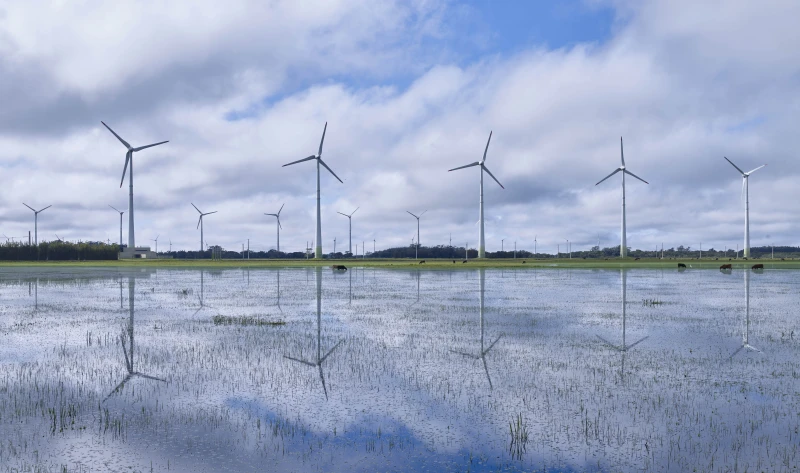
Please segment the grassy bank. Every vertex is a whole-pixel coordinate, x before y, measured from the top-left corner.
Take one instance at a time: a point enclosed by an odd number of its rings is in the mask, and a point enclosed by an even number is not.
[[[29,267],[108,267],[191,268],[256,268],[309,267],[338,265],[395,269],[401,268],[438,269],[511,268],[578,268],[591,269],[614,268],[648,268],[652,269],[669,268],[677,269],[679,263],[685,264],[688,269],[717,269],[721,264],[729,263],[736,269],[749,268],[754,264],[763,264],[768,269],[800,269],[800,260],[789,260],[769,259],[747,260],[684,259],[664,260],[652,258],[644,258],[636,261],[632,258],[603,260],[597,259],[520,259],[477,259],[469,260],[465,263],[461,260],[428,259],[422,264],[418,260],[400,259],[355,259],[333,260],[264,259],[182,260],[169,259],[159,260],[89,261],[33,262],[18,262],[0,261],[0,268]]]

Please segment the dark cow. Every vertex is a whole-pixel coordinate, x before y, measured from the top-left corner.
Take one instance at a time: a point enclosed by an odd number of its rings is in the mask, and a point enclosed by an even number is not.
[[[524,260],[523,259],[522,264],[525,264],[527,262]]]
[[[455,260],[452,261],[454,265],[456,262]]]
[[[732,269],[732,265],[730,264],[722,264],[719,269],[722,271],[731,271]]]
[[[764,269],[764,265],[762,264],[754,264],[751,269],[754,270],[762,270]]]
[[[463,260],[462,263],[467,263],[468,260]]]
[[[636,257],[635,260],[636,261],[640,260],[640,257]]]
[[[678,263],[678,268],[686,268],[686,265],[683,263]]]
[[[347,270],[346,266],[342,265],[333,265],[331,268],[334,270],[340,270],[347,271]]]
[[[427,261],[423,260],[418,263],[419,264],[426,264],[426,262]]]

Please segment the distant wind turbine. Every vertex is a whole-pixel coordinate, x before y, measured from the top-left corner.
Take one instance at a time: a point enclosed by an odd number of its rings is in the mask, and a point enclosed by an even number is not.
[[[274,214],[265,213],[264,215],[269,216],[275,216],[277,220],[277,251],[280,252],[280,229],[282,228],[280,222],[280,214],[285,204],[282,204],[282,205],[278,212]]]
[[[749,220],[749,176],[754,172],[766,166],[766,164],[760,166],[748,172],[743,171],[726,157],[725,158],[728,162],[742,174],[742,194],[745,199],[745,227],[744,242],[743,257],[748,258],[750,257],[750,243]]]
[[[324,128],[317,155],[314,155],[283,165],[284,167],[310,160],[316,160],[317,166],[317,187],[316,228],[315,251],[315,259],[322,259],[322,244],[321,215],[320,188],[320,164],[323,166],[341,183],[343,182],[321,158],[321,156],[327,125],[327,121]]]
[[[158,252],[157,248],[158,238],[160,237],[160,233],[155,239],[152,239],[150,240],[155,242],[155,249],[156,255]]]
[[[123,170],[120,186],[121,189],[126,172],[130,167],[129,178],[129,224],[128,247],[130,251],[135,251],[134,224],[133,184],[133,153],[152,147],[167,143],[169,141],[164,141],[143,146],[134,148],[129,143],[124,140],[106,124],[101,121],[104,126],[127,148],[125,164]]]
[[[504,187],[488,169],[485,165],[486,156],[488,151],[489,144],[493,133],[490,130],[490,134],[482,160],[477,162],[451,169],[448,172],[475,166],[480,166],[481,171],[480,178],[480,190],[479,213],[479,222],[480,224],[479,239],[478,258],[485,258],[484,219],[483,181],[483,173],[484,171],[497,182],[500,187],[504,189]]]
[[[420,219],[422,215],[428,211],[426,210],[425,210],[418,216],[408,211],[407,212],[415,218],[416,218],[417,222],[417,241],[415,249],[415,259],[418,259],[418,250],[420,246]]]
[[[618,172],[622,172],[622,213],[621,234],[620,257],[625,257],[627,253],[626,222],[625,191],[625,174],[628,174],[646,184],[650,184],[626,169],[624,158],[623,143],[622,137],[620,138],[621,152],[621,166],[597,183],[596,185],[598,185]]]
[[[120,244],[119,242],[120,247],[120,251],[121,251],[123,242],[122,238],[122,234],[123,218],[124,211],[120,211],[114,207],[110,205],[108,206],[120,214],[120,228],[119,232],[120,236]]]
[[[352,217],[354,214],[360,207],[358,207],[350,214],[349,215],[341,212],[336,212],[340,214],[347,217],[349,221],[349,251],[352,256]]]
[[[218,212],[216,211],[205,213],[201,212],[192,202],[192,205],[198,212],[200,214],[198,222],[197,227],[199,227],[201,231],[201,241],[200,250],[202,253],[203,249],[204,238],[203,233],[203,218],[204,216],[216,213]]]
[[[328,395],[322,365],[325,360],[343,343],[343,339],[338,342],[326,353],[322,356],[321,341],[321,309],[322,287],[322,275],[320,266],[315,268],[316,284],[317,320],[317,336],[316,357],[314,361],[309,361],[284,355],[284,358],[313,367],[318,368],[319,375],[326,399],[328,399]]]
[[[24,203],[22,204],[24,205],[34,212],[35,216],[35,233],[34,231],[35,236],[34,243],[35,241],[35,246],[38,247],[38,214],[51,207],[53,205],[48,205],[48,206],[37,211],[28,205]]]

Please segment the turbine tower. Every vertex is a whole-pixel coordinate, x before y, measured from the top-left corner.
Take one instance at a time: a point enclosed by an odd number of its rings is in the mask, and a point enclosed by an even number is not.
[[[324,166],[340,183],[344,183],[325,163],[321,158],[322,149],[327,127],[327,123],[326,121],[319,147],[318,154],[314,155],[283,165],[284,167],[310,160],[316,160],[317,168],[317,187],[316,228],[315,251],[315,259],[322,259],[322,243],[320,196],[320,164]]]
[[[624,370],[625,356],[628,351],[649,337],[648,335],[631,344],[627,344],[626,339],[626,319],[627,270],[620,268],[622,303],[622,344],[618,346],[614,344],[602,337],[596,335],[598,339],[602,341],[608,347],[621,353],[622,354],[621,377],[624,378]]]
[[[276,214],[270,214],[266,213],[263,215],[270,216],[275,216],[277,219],[277,251],[280,252],[280,229],[282,228],[280,222],[280,213],[285,204],[282,204],[281,208],[279,210]]]
[[[349,221],[349,251],[352,256],[352,217],[354,214],[360,207],[358,207],[350,214],[345,214],[341,212],[336,212],[342,215],[348,217]]]
[[[408,211],[407,212],[415,218],[416,218],[417,222],[417,241],[415,249],[415,259],[418,259],[418,251],[420,244],[420,219],[423,214],[427,212],[427,210],[425,210],[418,216]]]
[[[478,258],[485,258],[484,219],[483,183],[483,173],[484,171],[497,182],[500,187],[504,189],[504,187],[487,168],[484,163],[485,163],[487,153],[490,141],[491,141],[492,133],[490,130],[490,134],[482,160],[477,162],[451,169],[447,172],[479,165],[481,169],[480,180],[479,222],[480,224],[479,239]]]
[[[35,245],[38,249],[38,214],[51,207],[53,205],[48,205],[48,206],[37,211],[31,207],[24,203],[22,204],[24,205],[34,212],[35,216],[35,224],[34,239]]]
[[[622,172],[622,211],[621,234],[620,257],[625,257],[627,253],[626,222],[625,197],[625,174],[628,174],[646,184],[650,184],[626,169],[624,158],[623,143],[622,137],[620,138],[621,154],[621,166],[596,184],[598,185],[618,172]]]
[[[745,199],[745,225],[744,244],[743,257],[748,258],[750,257],[750,243],[749,220],[749,175],[767,165],[765,164],[754,169],[748,172],[743,171],[726,157],[725,158],[728,162],[741,173],[743,179],[742,184],[742,193]]]
[[[761,350],[749,344],[749,328],[750,322],[749,318],[750,312],[750,272],[745,269],[744,274],[745,289],[746,311],[745,310],[746,315],[744,331],[743,330],[742,345],[730,355],[729,360],[730,360],[742,350],[753,351],[761,353]]]
[[[127,148],[126,157],[120,187],[121,189],[126,172],[130,167],[129,178],[129,224],[128,247],[129,251],[135,251],[134,224],[133,186],[133,153],[152,147],[166,143],[169,141],[164,141],[134,148],[117,134],[107,125],[101,121],[101,123]]]
[[[201,243],[200,250],[202,253],[203,249],[203,242],[204,244],[203,235],[203,218],[204,216],[216,213],[217,211],[210,212],[206,213],[201,212],[192,202],[192,205],[198,212],[200,214],[198,222],[197,227],[199,227],[201,231]]]
[[[120,244],[119,242],[120,247],[120,251],[122,251],[122,244],[123,242],[122,237],[122,233],[123,217],[124,211],[120,211],[112,206],[110,204],[109,207],[118,212],[120,216]]]

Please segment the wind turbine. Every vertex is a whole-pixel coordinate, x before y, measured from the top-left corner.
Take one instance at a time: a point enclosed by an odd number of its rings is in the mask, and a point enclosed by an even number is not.
[[[626,342],[626,306],[627,270],[620,269],[622,297],[622,344],[618,346],[613,344],[604,338],[597,335],[597,338],[601,340],[606,345],[614,350],[622,353],[622,360],[621,377],[624,377],[624,370],[625,354],[637,345],[648,338],[650,336],[645,336],[634,343],[629,345]]]
[[[133,186],[133,153],[152,147],[166,143],[169,141],[164,141],[134,148],[124,140],[107,125],[101,121],[101,123],[127,148],[126,157],[120,187],[121,189],[126,172],[130,167],[129,178],[129,224],[128,247],[130,251],[135,251],[134,224]]]
[[[622,213],[621,234],[620,257],[625,257],[627,253],[626,222],[625,199],[625,174],[628,174],[646,184],[650,184],[626,169],[624,158],[623,144],[622,137],[620,138],[621,152],[621,166],[595,185],[598,185],[618,172],[622,172]]]
[[[51,207],[53,205],[48,205],[48,206],[37,211],[28,205],[24,203],[22,204],[24,205],[34,212],[35,216],[35,240],[34,238],[35,245],[38,249],[38,214]]]
[[[125,359],[126,369],[128,373],[120,383],[106,397],[103,402],[123,388],[126,383],[134,377],[139,377],[157,381],[166,382],[165,379],[154,377],[135,370],[134,357],[134,309],[135,287],[135,280],[132,276],[128,278],[129,314],[129,320],[127,329],[130,347],[126,347],[125,329],[119,338],[120,342]]]
[[[284,167],[310,160],[316,160],[317,166],[317,212],[315,248],[315,259],[322,259],[322,242],[321,219],[320,186],[320,164],[324,166],[340,183],[344,183],[325,163],[321,158],[322,149],[327,126],[327,121],[324,128],[317,155],[314,155],[283,165]]]
[[[160,238],[160,233],[155,239],[152,239],[150,240],[155,242],[155,250],[156,254],[158,253],[157,248],[157,244],[159,236]]]
[[[203,218],[204,216],[216,213],[217,211],[210,212],[206,213],[201,212],[192,202],[192,205],[198,212],[200,214],[198,222],[197,227],[199,227],[201,231],[201,243],[200,250],[202,253],[203,249]]]
[[[420,219],[422,215],[428,211],[426,210],[425,210],[418,216],[408,211],[407,212],[415,218],[416,218],[417,222],[417,243],[415,249],[415,259],[418,259],[418,251],[420,244],[420,238],[419,240],[420,234]]]
[[[326,353],[322,356],[321,345],[321,318],[322,276],[320,267],[315,267],[316,283],[317,320],[317,352],[315,361],[309,361],[284,355],[284,358],[310,366],[318,368],[320,379],[325,395],[327,401],[328,395],[323,371],[322,364],[333,352],[337,348],[343,343],[343,339],[338,342]]]
[[[490,141],[491,141],[492,133],[490,130],[490,134],[482,160],[477,162],[451,169],[447,172],[479,165],[481,170],[480,179],[480,190],[479,213],[479,222],[480,224],[479,239],[478,258],[485,258],[484,218],[483,184],[483,172],[488,173],[504,190],[504,187],[487,168],[484,163],[485,163],[487,153]]]
[[[745,198],[745,227],[744,242],[743,257],[748,258],[750,257],[750,243],[749,220],[749,176],[754,172],[766,166],[766,164],[760,166],[748,172],[743,171],[726,157],[725,158],[735,169],[741,173],[743,179],[742,184],[742,193]]]
[[[277,251],[280,252],[280,229],[282,228],[280,222],[280,213],[285,204],[282,204],[282,205],[278,212],[274,214],[270,214],[266,213],[263,215],[270,216],[275,216],[277,219]]]
[[[746,270],[744,272],[746,308],[746,317],[745,330],[743,336],[742,345],[737,350],[733,352],[729,358],[730,360],[743,349],[749,351],[755,351],[761,353],[761,351],[755,347],[749,344],[749,328],[750,320],[749,322],[750,306],[750,272]]]
[[[497,337],[488,347],[485,347],[485,333],[484,310],[485,276],[485,271],[482,267],[479,271],[480,289],[480,346],[480,350],[478,354],[474,354],[450,350],[452,352],[477,360],[481,360],[489,383],[490,389],[493,389],[493,387],[486,360],[486,356],[489,352],[502,336],[502,334]]]
[[[352,257],[352,217],[354,214],[360,207],[358,207],[350,214],[349,215],[341,212],[336,212],[341,215],[346,216],[349,220],[349,251]]]
[[[122,233],[123,217],[124,211],[120,211],[114,207],[109,204],[109,207],[119,213],[120,217],[120,252],[122,249],[122,241],[123,243],[122,237]]]

